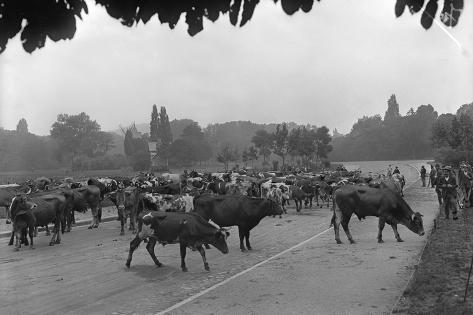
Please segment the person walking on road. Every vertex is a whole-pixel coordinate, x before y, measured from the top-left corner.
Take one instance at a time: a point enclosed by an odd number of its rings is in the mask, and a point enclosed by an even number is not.
[[[436,174],[436,170],[433,165],[430,165],[431,167],[429,175],[429,179],[428,184],[427,186],[433,188],[435,187]]]
[[[390,163],[387,169],[387,177],[390,178],[392,174],[392,167]]]
[[[445,214],[445,219],[449,219],[450,209],[453,216],[453,220],[458,220],[457,211],[457,202],[456,198],[457,194],[456,187],[457,189],[457,182],[455,177],[453,174],[451,166],[444,166],[444,174],[438,181],[438,186],[441,190],[444,208]]]
[[[420,172],[421,179],[422,183],[422,187],[425,187],[426,183],[426,170],[424,166],[422,166]]]
[[[435,191],[437,194],[439,205],[441,205],[443,204],[441,190],[439,186],[440,177],[441,179],[443,176],[443,174],[440,168],[440,165],[438,164],[435,165],[435,169],[436,175],[434,184],[435,186]]]

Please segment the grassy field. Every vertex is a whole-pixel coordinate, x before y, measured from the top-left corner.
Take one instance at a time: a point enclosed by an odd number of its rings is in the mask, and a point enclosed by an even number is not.
[[[470,264],[473,253],[473,207],[460,212],[460,218],[456,221],[444,219],[442,212],[436,220],[436,227],[433,231],[422,255],[420,263],[417,268],[411,281],[393,312],[399,314],[473,314],[473,279],[470,279],[469,293],[464,304],[463,300]]]

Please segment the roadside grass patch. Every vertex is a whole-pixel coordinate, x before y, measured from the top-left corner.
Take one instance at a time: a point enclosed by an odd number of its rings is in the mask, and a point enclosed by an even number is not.
[[[473,278],[472,276],[465,304],[463,298],[473,251],[473,207],[460,211],[458,220],[445,220],[441,212],[437,218],[436,228],[432,232],[413,277],[392,314],[473,314]]]

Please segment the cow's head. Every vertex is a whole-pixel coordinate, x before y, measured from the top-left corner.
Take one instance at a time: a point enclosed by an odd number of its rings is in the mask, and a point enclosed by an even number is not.
[[[121,189],[116,191],[116,203],[118,211],[124,211],[125,209],[125,191]]]
[[[418,212],[414,212],[409,219],[409,223],[406,225],[410,230],[419,235],[422,236],[425,234],[423,226],[423,221],[422,216],[423,215]]]
[[[34,202],[28,201],[26,195],[21,194],[14,197],[13,196],[10,206],[8,210],[10,214],[13,219],[18,215],[25,213],[27,211],[37,207],[37,206]]]
[[[226,254],[229,252],[226,240],[230,234],[226,229],[222,228],[220,228],[214,233],[214,237],[212,239],[212,243],[210,243],[224,254]]]

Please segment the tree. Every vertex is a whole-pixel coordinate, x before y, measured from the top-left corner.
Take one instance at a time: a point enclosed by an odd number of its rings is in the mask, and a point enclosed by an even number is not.
[[[153,105],[151,116],[150,127],[150,141],[157,142],[158,140],[158,119],[159,119],[156,105]]]
[[[98,138],[97,137],[100,130],[100,125],[95,120],[91,120],[89,116],[83,112],[77,115],[60,114],[57,116],[57,120],[52,126],[50,132],[51,136],[57,140],[59,144],[59,149],[63,152],[71,155],[72,159],[79,154],[84,154],[88,156],[93,156],[94,150],[98,144]]]
[[[166,166],[168,166],[169,152],[170,148],[169,148],[173,140],[169,119],[165,107],[161,105],[158,123],[158,138],[161,143],[158,151],[161,156],[166,159]]]
[[[5,50],[9,39],[13,39],[20,33],[24,50],[31,53],[36,49],[44,47],[47,37],[53,41],[71,39],[75,36],[77,18],[82,19],[82,14],[88,14],[87,0],[65,0],[61,1],[45,0],[43,1],[2,1],[0,8],[0,29],[5,30],[0,33],[0,53]],[[255,0],[221,1],[212,1],[172,2],[123,0],[119,1],[111,0],[95,0],[95,3],[104,6],[109,15],[127,27],[131,27],[140,23],[146,24],[155,14],[162,24],[167,24],[170,29],[174,29],[181,16],[185,16],[185,22],[188,26],[188,34],[192,37],[204,29],[204,18],[214,22],[228,13],[230,23],[235,26],[243,26],[252,19],[257,6],[260,2]],[[443,9],[439,15],[442,23],[447,26],[454,27],[458,23],[463,7],[463,0],[443,0]],[[291,1],[281,1],[281,8],[286,14],[291,15],[298,11],[309,12],[313,6],[314,0],[293,0]],[[430,0],[421,15],[421,24],[425,29],[429,29],[437,15],[438,7],[437,0]],[[395,13],[396,17],[401,16],[407,7],[412,15],[422,10],[424,1],[396,0]]]
[[[28,130],[28,126],[27,121],[23,118],[21,118],[18,123],[16,128],[16,132],[21,135],[25,135],[29,133]]]
[[[242,162],[243,162],[245,167],[247,166],[247,162],[249,161],[248,155],[248,151],[245,149],[242,153],[241,158],[242,156]]]
[[[328,154],[328,153],[332,151],[332,147],[330,144],[331,140],[332,140],[330,135],[329,134],[329,129],[325,126],[321,126],[323,127],[318,128],[315,134],[315,143],[316,147],[315,149],[316,167],[318,162],[319,161],[323,158],[327,158]]]
[[[284,169],[285,165],[285,160],[287,155],[289,151],[289,144],[288,137],[289,133],[287,127],[288,126],[284,123],[281,125],[277,125],[275,134],[274,132],[273,135],[273,143],[272,147],[273,151],[276,155],[280,156],[282,160],[282,166]]]
[[[393,93],[388,101],[388,108],[385,114],[384,118],[384,122],[389,123],[394,121],[400,118],[399,107],[399,105],[394,94]]]
[[[229,145],[225,145],[223,149],[217,155],[217,161],[224,164],[225,170],[226,171],[228,171],[228,168],[229,162],[233,162],[238,160],[238,151],[235,149],[232,150]]]
[[[195,162],[200,162],[208,160],[212,157],[212,150],[204,135],[200,126],[195,122],[193,122],[184,128],[179,139],[175,140],[170,147],[170,153],[173,159],[174,163],[187,166]]]
[[[253,161],[257,160],[258,158],[257,150],[254,146],[250,146],[248,150],[248,160],[251,161],[251,164],[253,168]]]
[[[253,144],[254,142],[255,147],[259,149],[259,154],[263,156],[263,164],[264,164],[268,163],[266,161],[267,157],[271,154],[271,149],[273,142],[272,134],[269,133],[265,130],[257,130],[251,141]]]

